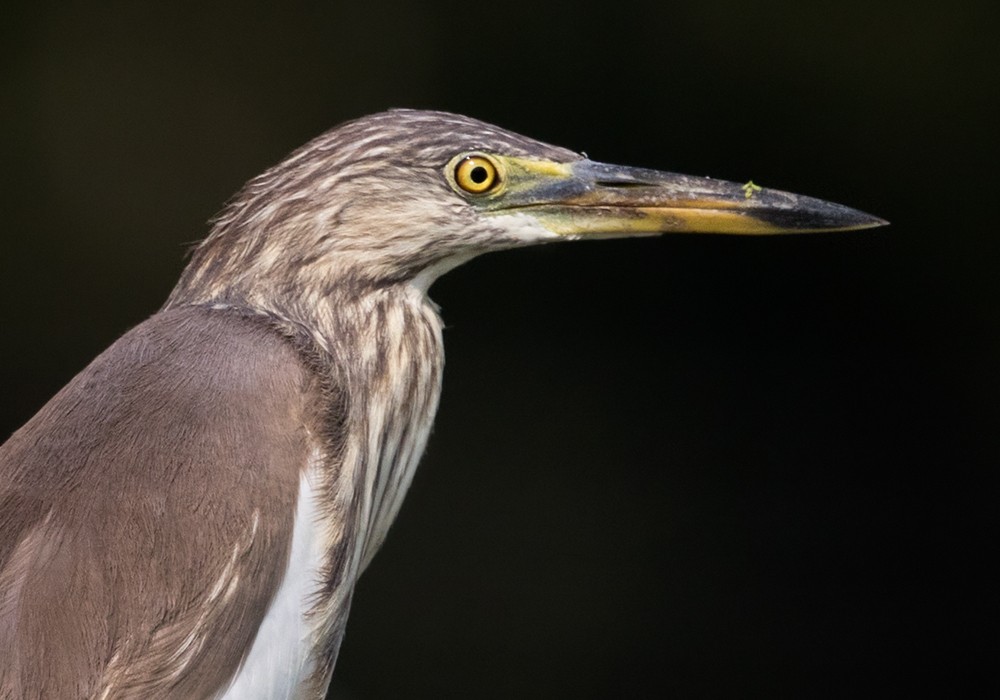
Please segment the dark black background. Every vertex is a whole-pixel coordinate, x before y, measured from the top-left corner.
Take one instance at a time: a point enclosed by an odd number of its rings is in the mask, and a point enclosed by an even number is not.
[[[701,0],[697,3],[627,0],[604,4],[514,2],[407,4],[370,0],[363,3],[204,3],[7,4],[0,26],[0,393],[0,433],[5,438],[105,346],[160,306],[181,271],[186,246],[206,234],[205,222],[243,182],[338,121],[395,105],[463,112],[603,160],[764,184],[841,202],[892,220],[891,228],[850,234],[758,239],[681,237],[555,246],[488,256],[451,273],[431,290],[447,320],[448,369],[437,428],[406,505],[379,557],[361,581],[334,685],[336,698],[632,697],[656,690],[685,697],[838,695],[923,688],[966,694],[998,660],[997,581],[987,572],[997,553],[998,349],[997,123],[1000,70],[996,3],[832,2]]]

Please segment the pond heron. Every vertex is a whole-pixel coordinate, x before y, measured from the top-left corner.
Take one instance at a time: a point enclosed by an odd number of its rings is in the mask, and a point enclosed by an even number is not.
[[[443,366],[442,321],[426,292],[439,275],[484,252],[566,240],[678,233],[762,234],[860,229],[886,223],[854,209],[758,186],[606,164],[466,117],[438,112],[394,110],[347,122],[314,140],[245,185],[216,218],[162,309],[117,340],[0,447],[0,698],[79,698],[322,698],[332,677],[357,579],[379,547],[402,502],[428,438],[438,403]]]

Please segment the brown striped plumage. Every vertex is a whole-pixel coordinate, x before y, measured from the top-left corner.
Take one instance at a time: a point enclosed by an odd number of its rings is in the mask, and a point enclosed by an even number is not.
[[[593,234],[638,235],[668,231],[774,232],[872,226],[880,221],[845,208],[780,192],[755,190],[752,198],[739,185],[607,165],[458,115],[401,110],[348,122],[313,141],[246,185],[217,219],[162,310],[115,342],[0,447],[0,700],[68,698],[321,698],[330,682],[357,578],[380,545],[402,501],[428,437],[439,397],[443,360],[440,317],[425,292],[437,276],[481,252]],[[460,181],[458,163],[473,162],[472,181]]]
[[[223,689],[245,656],[269,598],[275,594],[290,546],[288,505],[295,492],[268,496],[253,489],[279,486],[260,467],[277,464],[266,448],[244,454],[255,425],[285,426],[302,447],[282,446],[280,457],[297,464],[279,472],[290,488],[312,451],[319,453],[320,524],[327,553],[306,612],[313,657],[302,697],[322,697],[334,666],[355,580],[387,534],[424,447],[437,406],[443,365],[440,319],[416,277],[476,253],[518,243],[476,219],[440,178],[440,170],[458,151],[491,148],[522,156],[579,157],[462,117],[400,110],[356,121],[323,135],[245,186],[218,217],[208,238],[199,245],[163,310],[104,353],[0,450],[0,698],[110,697],[209,697]],[[264,415],[199,415],[201,425],[189,425],[192,397],[168,388],[249,371],[292,382],[295,403],[257,382],[248,398]],[[152,465],[170,457],[184,479],[172,481],[187,498],[157,489]],[[153,533],[167,517],[177,537],[154,538],[134,554],[120,545],[136,528]],[[53,547],[93,553],[54,575],[46,552]],[[220,458],[231,460],[236,481],[216,500]],[[225,574],[237,593],[229,604],[207,584]],[[170,576],[188,576],[192,570],[204,573],[204,583],[185,593]],[[180,358],[166,345],[174,334],[196,346]],[[145,432],[117,422],[116,406],[147,426]],[[228,457],[210,456],[197,435],[231,450]],[[200,550],[198,533],[219,533],[219,547]],[[90,441],[106,444],[109,455],[89,459]],[[239,539],[252,519],[262,536]],[[285,354],[279,360],[261,353],[271,346]],[[184,454],[178,444],[196,445],[200,453]],[[222,392],[212,398],[231,404],[238,400]],[[231,545],[247,550],[230,563]],[[96,531],[71,532],[85,524]]]

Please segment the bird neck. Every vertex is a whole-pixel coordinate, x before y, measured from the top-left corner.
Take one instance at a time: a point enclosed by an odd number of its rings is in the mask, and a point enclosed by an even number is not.
[[[361,505],[360,522],[365,524],[357,539],[362,546],[360,569],[364,569],[380,545],[401,504],[427,440],[438,405],[444,361],[441,318],[423,290],[411,285],[396,285],[352,298],[334,298],[319,307],[315,328],[323,329],[321,341],[331,360],[330,377],[350,399],[348,436],[340,477],[355,480],[354,487]]]
[[[315,308],[309,323],[328,363],[326,368],[333,438],[328,440],[328,451],[318,463],[315,480],[323,506],[320,510],[326,557],[320,589],[324,592],[313,611],[320,664],[316,678],[329,679],[355,581],[378,550],[399,510],[429,436],[439,399],[443,366],[442,325],[436,310],[420,289],[412,288],[389,288],[359,296],[332,297]]]

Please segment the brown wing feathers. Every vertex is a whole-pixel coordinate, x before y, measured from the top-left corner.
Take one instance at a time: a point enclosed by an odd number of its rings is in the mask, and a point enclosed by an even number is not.
[[[299,475],[313,447],[308,436],[320,392],[311,372],[290,344],[261,320],[231,312],[188,307],[158,314],[120,339],[71,382],[0,449],[0,698],[112,698],[202,697],[213,693],[234,674],[279,583],[288,553]]]

